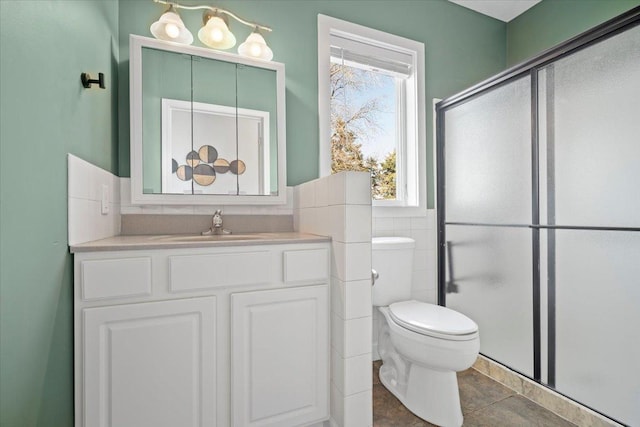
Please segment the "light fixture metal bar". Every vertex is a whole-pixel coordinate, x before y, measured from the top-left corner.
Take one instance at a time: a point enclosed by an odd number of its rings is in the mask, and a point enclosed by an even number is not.
[[[187,6],[179,4],[174,2],[162,0],[154,0],[154,2],[161,4],[172,6],[175,8],[190,10],[209,10],[213,12],[223,13],[233,18],[239,22],[250,27],[257,28],[271,33],[272,29],[271,28],[254,22],[247,21],[239,17],[233,13],[227,10],[221,8],[204,5]]]

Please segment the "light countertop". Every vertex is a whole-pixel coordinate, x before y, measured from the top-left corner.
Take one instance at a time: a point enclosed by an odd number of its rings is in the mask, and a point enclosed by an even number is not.
[[[166,235],[122,235],[70,246],[71,253],[87,252],[133,250],[154,249],[199,248],[237,246],[285,244],[294,243],[316,243],[330,241],[330,237],[298,232],[275,232],[273,233],[249,233],[205,236],[180,234]]]

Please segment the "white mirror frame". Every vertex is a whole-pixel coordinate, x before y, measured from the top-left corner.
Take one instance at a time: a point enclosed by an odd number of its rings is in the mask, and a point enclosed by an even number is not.
[[[131,183],[131,204],[136,205],[277,205],[286,204],[286,130],[285,87],[285,66],[281,63],[256,60],[229,53],[214,51],[210,49],[173,43],[135,35],[130,35],[130,157]],[[276,106],[277,118],[277,137],[278,195],[221,195],[147,194],[143,193],[143,185],[142,102],[142,51],[143,47],[177,53],[181,53],[276,71],[277,102]]]

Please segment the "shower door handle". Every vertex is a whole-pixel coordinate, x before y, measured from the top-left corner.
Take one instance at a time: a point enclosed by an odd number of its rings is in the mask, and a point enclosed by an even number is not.
[[[445,281],[445,293],[459,293],[458,285],[454,281],[454,272],[452,254],[452,242],[447,240],[446,244],[446,249],[447,255],[446,255],[448,271],[449,275],[449,281]]]

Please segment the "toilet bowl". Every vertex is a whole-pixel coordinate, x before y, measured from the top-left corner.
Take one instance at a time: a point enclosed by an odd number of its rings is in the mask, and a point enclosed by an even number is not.
[[[373,286],[373,302],[382,315],[379,329],[378,350],[383,362],[379,374],[381,383],[401,401],[405,407],[422,419],[441,426],[461,426],[463,422],[456,373],[472,366],[479,353],[479,334],[477,324],[462,314],[448,308],[410,299],[413,250],[415,243],[412,239],[397,237],[373,238],[372,245],[372,265],[379,275]]]

